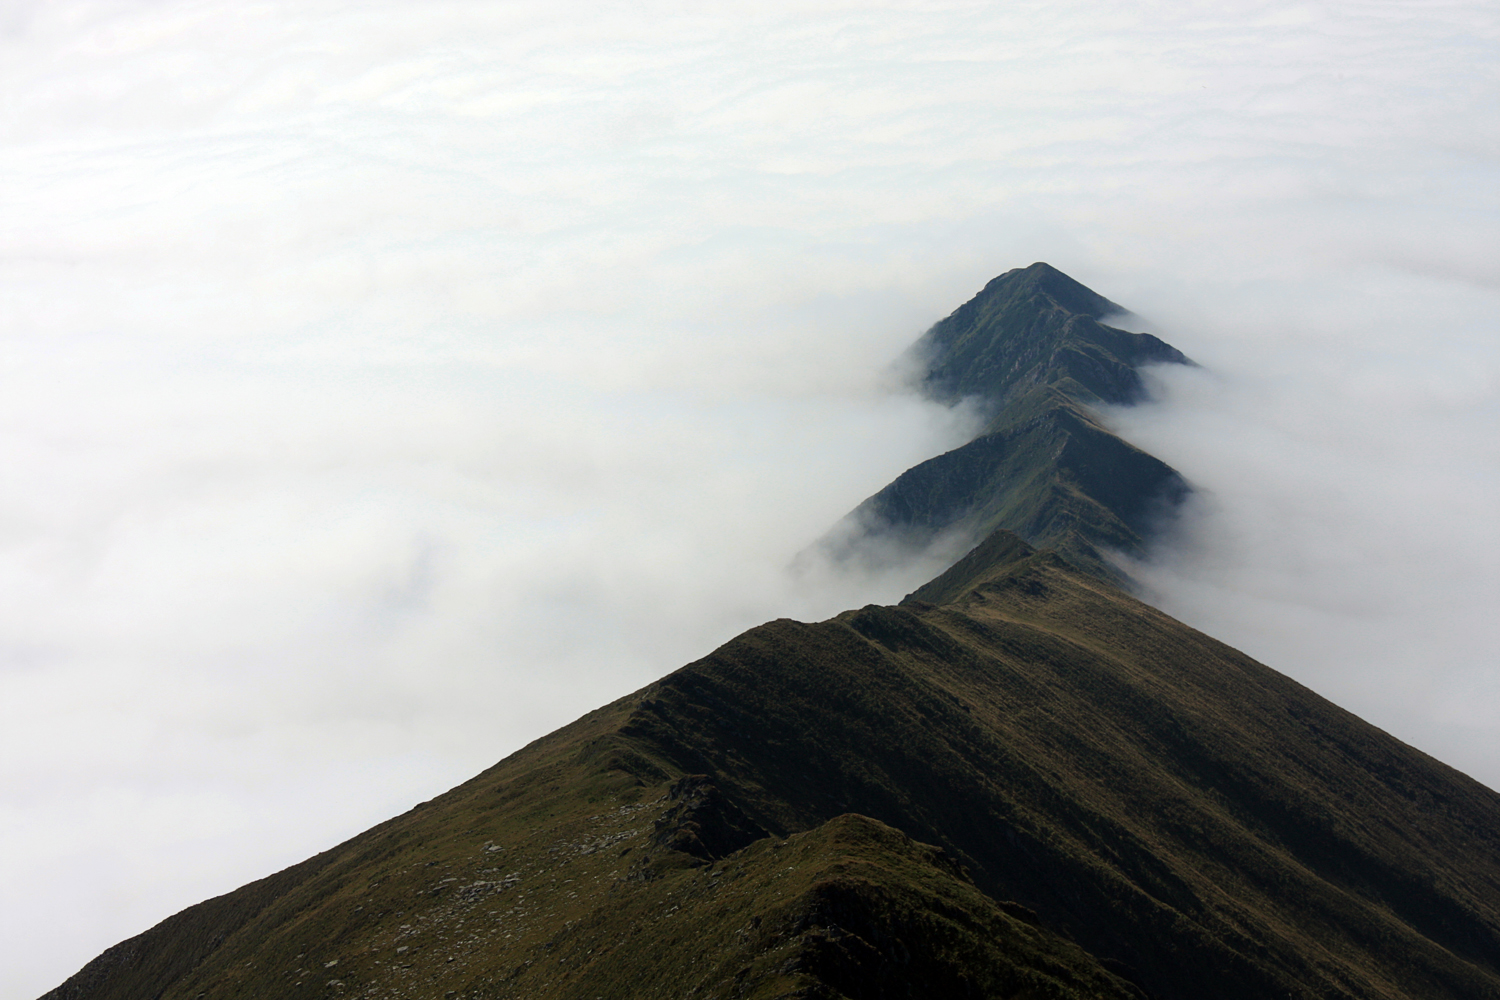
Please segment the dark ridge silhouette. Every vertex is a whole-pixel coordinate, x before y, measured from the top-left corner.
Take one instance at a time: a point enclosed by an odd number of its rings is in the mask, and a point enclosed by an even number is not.
[[[1083,570],[1126,584],[1109,554],[1145,557],[1150,540],[1191,490],[1174,469],[1122,440],[1102,423],[1095,408],[1104,405],[1132,405],[1146,397],[1139,367],[1152,363],[1192,364],[1182,353],[1149,334],[1130,333],[1101,324],[1099,318],[1125,310],[1042,262],[998,276],[970,301],[930,329],[912,349],[919,387],[932,398],[952,405],[967,399],[984,413],[983,428],[970,443],[911,468],[857,508],[815,550],[838,562],[876,563],[957,535],[976,543],[1001,528],[1056,551]]]

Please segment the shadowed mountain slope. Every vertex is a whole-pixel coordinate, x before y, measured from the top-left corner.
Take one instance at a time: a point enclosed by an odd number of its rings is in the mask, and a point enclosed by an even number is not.
[[[1299,685],[1046,553],[1018,541],[944,605],[870,606],[815,625],[782,620],[754,629],[657,683],[533,744],[468,783],[296,868],[191,909],[100,957],[48,998],[369,996],[374,997],[864,997],[1453,998],[1500,997],[1500,796],[1331,705]]]
[[[972,542],[1002,528],[1056,551],[1081,568],[1119,582],[1119,575],[1104,555],[1108,550],[1141,557],[1157,523],[1180,503],[1189,489],[1176,470],[1117,437],[1090,407],[1134,404],[1146,395],[1138,367],[1152,363],[1192,363],[1178,351],[1149,334],[1131,333],[1102,324],[1098,319],[1124,310],[1043,262],[996,277],[980,293],[926,333],[911,350],[920,388],[933,399],[954,405],[964,399],[981,408],[982,429],[972,442],[912,468],[853,511],[820,547],[836,559],[876,561],[956,535]]]

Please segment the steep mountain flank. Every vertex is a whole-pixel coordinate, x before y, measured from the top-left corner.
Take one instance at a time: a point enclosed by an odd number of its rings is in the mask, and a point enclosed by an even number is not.
[[[1106,551],[1141,556],[1156,527],[1185,497],[1189,488],[1177,471],[1119,438],[1102,423],[1092,407],[1138,403],[1145,391],[1138,367],[1151,363],[1191,364],[1184,355],[1151,335],[1125,332],[1100,323],[1099,318],[1125,311],[1045,263],[998,276],[970,301],[929,330],[912,349],[920,388],[933,399],[952,404],[967,399],[982,409],[983,427],[970,443],[918,465],[860,505],[823,544],[823,550],[840,560],[882,558],[895,541],[897,550],[920,548],[954,533],[973,542],[1003,528],[1034,544],[1054,549],[1078,567],[1120,582]]]
[[[196,907],[102,956],[48,998],[365,996],[546,997],[904,997],[908,996],[1238,998],[1500,997],[1500,796],[1353,717],[1286,678],[1065,563],[1013,539],[1008,565],[938,604],[862,608],[822,623],[769,622],[632,696],[535,743],[465,785],[282,875]]]
[[[779,622],[751,632],[658,686],[631,732],[683,768],[717,767],[719,783],[768,829],[796,829],[843,810],[870,815],[949,851],[992,897],[1019,901],[1158,997],[1500,996],[1500,796],[1334,707],[1290,680],[1070,567],[1053,553],[1028,551],[1016,540],[1011,566],[938,607],[867,608],[816,626]]]

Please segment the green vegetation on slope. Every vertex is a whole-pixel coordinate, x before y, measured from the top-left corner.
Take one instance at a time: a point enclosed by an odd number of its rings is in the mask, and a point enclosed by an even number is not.
[[[657,753],[693,770],[716,764],[719,784],[766,829],[800,829],[844,810],[869,815],[949,851],[991,897],[1015,899],[1159,997],[1500,997],[1500,796],[1369,726],[1289,680],[1044,553],[1032,553],[950,605],[863,609],[815,626],[782,621],[754,630],[657,685],[630,730]]]
[[[193,908],[104,955],[49,998],[419,997],[895,997],[899,996],[1241,998],[1500,998],[1500,796],[1354,718],[1280,675],[1015,539],[988,570],[953,584],[951,604],[862,609],[819,624],[775,621],[523,750],[470,782],[282,875]]]
[[[105,953],[47,998],[486,997],[631,998],[653,996],[853,998],[918,996],[937,989],[947,996],[1131,1000],[1141,995],[1073,943],[1038,925],[1029,910],[989,898],[944,854],[866,816],[842,815],[791,836],[770,838],[762,828],[736,832],[724,817],[744,817],[702,776],[682,776],[642,755],[621,733],[635,699],[602,710],[531,746],[459,788],[302,865],[186,911]]]

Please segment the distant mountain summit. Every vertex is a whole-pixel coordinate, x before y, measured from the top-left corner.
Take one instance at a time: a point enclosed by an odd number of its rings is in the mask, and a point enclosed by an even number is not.
[[[1096,424],[1085,406],[1130,397],[1141,358],[1186,361],[1162,343],[1097,324],[1114,306],[1043,264],[1006,274],[924,338],[936,360],[967,352],[983,379],[961,366],[929,368],[954,397],[978,394],[996,405],[990,428],[910,495],[934,513],[962,493],[975,526],[1018,512],[1064,544],[1043,549],[1001,526],[898,607],[867,606],[816,624],[777,619],[513,754],[468,782],[305,862],[184,911],[97,957],[44,1000],[273,1000],[334,997],[565,1000],[895,1000],[907,998],[1053,1000],[1500,1000],[1500,795],[1372,727],[1286,677],[1126,594],[1086,558],[1144,497],[1176,474],[1131,477],[1154,462]]]
[[[1098,405],[1132,405],[1146,396],[1139,368],[1148,364],[1193,364],[1179,351],[1150,334],[1121,331],[1098,321],[1126,311],[1044,262],[1003,273],[952,314],[935,325],[910,349],[919,388],[931,398],[951,405],[967,400],[981,408],[982,427],[970,443],[915,466],[854,510],[820,545],[835,561],[880,561],[942,541],[968,548],[1000,529],[1011,532],[1032,544],[1053,549],[1080,569],[1123,583],[1109,553],[1143,557],[1150,537],[1189,493],[1188,484],[1173,468],[1121,439],[1100,420]]]
[[[998,410],[1019,395],[1048,386],[1080,403],[1134,404],[1145,395],[1138,367],[1154,363],[1192,364],[1182,353],[1151,334],[1126,332],[1100,323],[1104,317],[1128,315],[1127,311],[1047,264],[1039,262],[1026,268],[1010,270],[989,282],[976,296],[930,329],[911,350],[921,365],[920,385],[929,397],[951,404],[967,397],[981,400]]]

